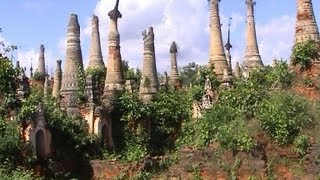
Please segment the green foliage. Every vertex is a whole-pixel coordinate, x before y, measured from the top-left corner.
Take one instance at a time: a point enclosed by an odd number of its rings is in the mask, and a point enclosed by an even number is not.
[[[294,146],[294,151],[302,157],[303,156],[307,153],[307,151],[310,146],[309,140],[308,136],[304,135],[298,135],[295,139],[293,143],[295,147]]]
[[[35,72],[32,77],[33,79],[39,81],[43,81],[45,79],[44,75],[40,74],[42,73],[36,72]]]
[[[294,73],[289,71],[288,66],[288,65],[285,61],[281,60],[278,60],[276,66],[271,69],[270,72],[266,75],[267,79],[267,80],[272,88],[280,88],[282,89],[291,87],[291,86],[293,83],[295,77]]]
[[[7,121],[4,119],[0,118],[0,164],[4,165],[5,164],[8,166],[13,166],[18,163],[20,163],[22,150],[22,141],[19,132],[19,127],[15,122],[11,121]]]
[[[36,114],[35,114],[38,108],[40,102],[42,102],[43,96],[41,89],[33,88],[32,87],[30,95],[26,98],[22,100],[21,105],[21,107],[17,116],[17,118],[18,122],[23,123],[24,123],[29,120],[33,120],[36,118]]]
[[[14,94],[16,89],[15,77],[17,76],[19,71],[13,67],[12,63],[8,58],[3,56],[0,53],[0,85],[1,83],[0,90],[0,98],[5,95],[8,94]]]
[[[219,98],[219,103],[223,104],[223,105],[231,107],[245,115],[247,118],[251,118],[255,117],[256,111],[260,103],[266,96],[266,91],[258,86],[255,82],[251,82],[254,81],[250,79],[247,81],[239,81],[234,84],[234,88],[226,89],[222,91],[220,91]]]
[[[318,42],[312,41],[313,40],[309,40],[304,42],[303,42],[295,44],[295,45],[293,48],[291,59],[293,65],[299,65],[301,71],[307,70],[312,66],[312,62],[319,59],[319,46]]]
[[[140,126],[133,132],[131,131],[132,132],[127,131],[128,134],[125,135],[125,151],[122,156],[122,158],[123,160],[131,162],[132,161],[138,161],[142,159],[147,155],[148,151],[147,147],[148,145],[149,138],[144,128]]]
[[[81,103],[85,102],[86,100],[85,93],[84,95],[86,79],[85,72],[82,65],[77,62],[77,74],[78,82],[75,83],[78,83],[79,89],[77,92],[78,101]]]
[[[253,149],[256,145],[256,144],[253,139],[250,135],[250,130],[246,127],[246,123],[244,119],[237,119],[235,120],[225,124],[220,127],[219,128],[217,135],[217,140],[220,144],[223,147],[227,149],[237,150],[242,151],[248,152]]]
[[[58,159],[78,159],[76,160],[88,158],[92,155],[96,154],[98,150],[97,137],[93,136],[88,133],[88,126],[85,119],[81,117],[69,116],[66,112],[61,111],[55,103],[53,99],[48,99],[45,103],[45,114],[44,114],[49,127],[49,129],[52,135],[52,144],[56,150],[56,154]],[[68,141],[61,141],[61,139],[68,139]]]
[[[115,102],[115,106],[117,110],[121,112],[122,116],[121,120],[124,121],[131,123],[129,122],[137,121],[141,120],[142,117],[147,114],[148,108],[149,107],[145,106],[138,96],[137,94],[133,94],[128,92],[123,92],[125,93],[121,94]]]
[[[189,91],[189,96],[191,96],[191,99],[194,100],[199,101],[201,100],[203,95],[204,95],[205,91],[203,87],[201,86],[195,85],[197,86],[193,86]]]
[[[180,70],[179,75],[182,82],[182,85],[185,86],[189,86],[191,82],[193,84],[195,82],[197,75],[198,67],[199,66],[194,63],[196,62],[192,62],[192,63],[187,64],[189,65],[183,66]]]
[[[149,103],[149,116],[151,120],[151,146],[155,154],[162,153],[167,149],[171,149],[174,148],[174,143],[181,129],[181,125],[184,120],[190,119],[191,115],[191,102],[189,98],[185,96],[185,92],[180,92],[170,88],[166,91],[161,91],[155,95],[154,99]]]
[[[195,85],[200,85],[198,86],[204,87],[205,85],[205,84],[207,77],[209,77],[213,89],[217,89],[220,84],[220,83],[217,79],[217,78],[213,70],[212,69],[212,68],[205,66],[200,66],[197,68],[201,68],[199,70],[200,74],[196,76]]]
[[[250,135],[249,131],[246,126],[245,118],[241,113],[234,108],[218,104],[207,110],[202,118],[195,122],[190,122],[193,124],[188,127],[193,129],[192,130],[188,129],[188,128],[184,129],[184,137],[182,139],[183,142],[187,142],[188,140],[192,140],[192,144],[198,147],[208,146],[207,145],[213,142],[219,142],[222,147],[229,149],[243,151],[249,151],[255,147],[255,143]]]
[[[271,136],[278,144],[282,145],[286,145],[292,142],[299,133],[302,127],[311,121],[311,117],[308,113],[309,106],[307,101],[297,96],[283,92],[279,93],[276,93],[268,98],[263,100],[257,112],[257,118],[261,121],[261,125],[264,130],[271,135]]]
[[[94,67],[96,68],[88,68],[86,71],[86,76],[91,75],[92,75],[92,79],[95,83],[97,88],[98,88],[98,94],[99,92],[98,96],[101,97],[103,94],[105,84],[106,72],[106,68],[100,68]]]
[[[18,168],[12,171],[8,170],[9,169],[1,168],[0,166],[0,174],[1,180],[40,180],[41,178],[35,175],[34,174],[32,171],[21,169],[23,168]]]

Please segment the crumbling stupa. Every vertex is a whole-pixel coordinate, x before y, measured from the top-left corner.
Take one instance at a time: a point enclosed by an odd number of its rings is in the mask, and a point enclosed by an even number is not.
[[[302,42],[309,39],[312,40],[319,40],[319,33],[318,28],[314,14],[312,3],[312,0],[297,0],[297,9],[296,24],[295,39],[295,43],[297,43]]]
[[[154,40],[154,36],[153,27],[150,27],[148,33],[147,31],[143,31],[144,50],[143,57],[143,62],[142,77],[140,85],[140,96],[143,100],[148,101],[152,99],[152,96],[158,92],[159,87],[159,83],[158,81],[156,64],[155,53]]]

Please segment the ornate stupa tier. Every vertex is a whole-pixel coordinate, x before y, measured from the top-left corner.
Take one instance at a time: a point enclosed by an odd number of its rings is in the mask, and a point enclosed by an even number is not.
[[[254,13],[254,7],[256,3],[252,0],[246,0],[247,13],[247,17],[246,22],[247,22],[246,39],[246,44],[245,55],[244,59],[243,66],[248,68],[249,70],[257,68],[262,68],[263,66],[263,64],[259,52],[257,40],[256,30],[255,26]]]
[[[81,47],[80,42],[80,27],[78,21],[77,15],[71,13],[68,26],[67,39],[66,55],[65,60],[64,72],[62,76],[62,83],[61,87],[60,94],[62,98],[60,102],[61,103],[61,107],[67,109],[68,112],[72,112],[78,113],[78,100],[77,93],[80,89],[79,79],[79,75],[80,71],[83,71],[83,64]]]
[[[210,44],[209,61],[209,65],[214,66],[214,71],[217,75],[219,79],[221,79],[223,75],[223,69],[227,69],[229,67],[228,66],[223,45],[222,35],[221,31],[221,27],[219,11],[219,4],[220,0],[210,0]]]
[[[297,43],[305,41],[310,39],[313,40],[319,40],[319,33],[318,28],[314,14],[312,2],[312,0],[297,0],[297,9],[296,24],[295,39],[295,43]]]

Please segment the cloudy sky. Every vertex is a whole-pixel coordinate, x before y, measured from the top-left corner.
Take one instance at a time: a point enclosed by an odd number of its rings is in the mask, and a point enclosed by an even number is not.
[[[107,14],[114,6],[116,0],[83,0],[79,1],[73,0],[7,0],[0,3],[0,26],[3,31],[0,35],[0,39],[7,44],[15,44],[20,49],[10,55],[24,66],[30,67],[31,62],[36,68],[40,44],[44,44],[46,48],[46,57],[49,73],[53,73],[56,59],[65,59],[65,43],[66,29],[70,13],[78,14],[81,30],[81,40],[84,62],[87,63],[90,37],[90,18],[95,13],[100,19],[100,30],[104,59],[106,63],[108,24],[109,19]],[[169,58],[169,48],[172,41],[176,41],[179,47],[178,65],[183,65],[193,61],[205,65],[208,61],[209,32],[208,5],[207,0],[121,0],[119,9],[123,16],[119,21],[119,29],[121,37],[121,51],[123,59],[128,60],[131,67],[141,67],[142,63],[143,44],[141,32],[150,26],[154,26],[157,65],[160,72],[168,71],[170,63]],[[257,0],[255,15],[260,53],[265,64],[270,64],[273,58],[282,58],[286,60],[290,57],[295,25],[296,0]],[[229,17],[233,17],[231,32],[231,37],[233,62],[237,61],[241,62],[244,56],[245,38],[245,0],[221,0],[220,7],[224,42],[227,38],[227,22]],[[320,22],[320,2],[314,0],[313,4],[316,17]]]

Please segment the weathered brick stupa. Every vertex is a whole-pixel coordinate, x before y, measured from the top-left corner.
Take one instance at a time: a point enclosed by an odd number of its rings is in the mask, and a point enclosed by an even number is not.
[[[223,69],[227,69],[229,67],[228,66],[223,45],[222,35],[221,30],[221,26],[219,12],[219,4],[220,0],[210,0],[210,41],[209,60],[209,64],[210,66],[214,65],[214,71],[219,79],[222,79],[223,73]]]
[[[247,25],[246,36],[246,44],[245,55],[243,65],[245,67],[250,71],[250,70],[263,67],[263,64],[259,52],[256,32],[254,14],[254,7],[256,3],[252,0],[247,0],[245,1],[246,5],[247,17],[246,21]]]
[[[62,84],[60,94],[62,97],[61,102],[60,100],[61,107],[72,113],[79,113],[78,104],[78,100],[77,93],[80,89],[79,84],[79,76],[78,78],[79,71],[83,71],[83,64],[81,48],[80,43],[80,28],[77,15],[71,13],[68,26],[67,35],[67,41],[66,54],[65,61],[64,72],[62,76]]]
[[[120,50],[120,35],[118,29],[118,19],[122,17],[122,16],[118,9],[119,4],[119,0],[117,0],[114,9],[109,12],[108,15],[110,18],[109,30],[108,41],[108,58],[107,73],[105,82],[104,95],[105,97],[109,97],[113,95],[115,91],[123,90],[125,86],[125,81],[122,68],[122,62]]]
[[[296,26],[296,30],[294,38],[296,43],[302,42],[309,39],[314,40],[319,40],[319,33],[317,24],[316,19],[313,12],[312,1],[313,0],[297,0],[297,9]]]
[[[170,72],[169,84],[174,87],[177,88],[181,88],[182,85],[180,80],[179,78],[177,62],[177,44],[173,41],[170,48],[171,67]]]
[[[155,53],[154,40],[154,36],[153,27],[150,27],[148,33],[147,31],[143,31],[144,50],[143,56],[143,60],[142,77],[140,85],[140,96],[144,101],[148,101],[152,99],[153,95],[158,92],[159,87],[159,83],[158,81],[156,64]]]
[[[57,60],[56,68],[54,74],[54,81],[52,91],[52,96],[56,98],[59,98],[59,94],[61,86],[62,80],[62,70],[61,66],[62,62],[61,60]]]
[[[295,43],[297,43],[305,41],[310,39],[313,40],[319,40],[319,33],[313,9],[312,0],[297,0],[297,9],[296,24],[295,39]]]
[[[92,18],[91,24],[92,28],[91,37],[89,57],[88,69],[91,68],[97,68],[101,69],[105,68],[105,64],[104,64],[102,55],[100,39],[99,26],[99,21],[98,17],[94,15]]]
[[[44,84],[46,74],[45,65],[45,50],[44,45],[40,45],[39,56],[38,62],[38,66],[36,70],[36,75],[37,73],[40,77],[39,81],[40,79]]]

